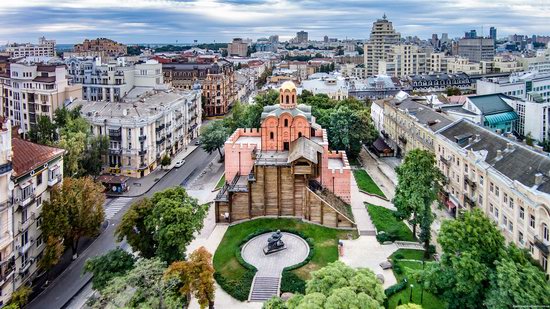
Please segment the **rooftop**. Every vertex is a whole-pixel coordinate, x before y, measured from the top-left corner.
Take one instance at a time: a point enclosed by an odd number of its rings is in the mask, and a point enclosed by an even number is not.
[[[452,120],[445,115],[441,113],[434,110],[427,106],[414,101],[413,98],[409,97],[401,101],[394,99],[390,99],[389,103],[400,110],[404,111],[410,115],[415,117],[419,123],[426,126],[434,132],[452,123]]]
[[[12,148],[13,152],[12,161],[14,173],[14,176],[21,176],[41,166],[58,157],[62,156],[65,150],[48,146],[33,143],[22,139],[18,137],[14,137],[12,140]]]
[[[513,111],[513,108],[504,101],[503,98],[510,98],[502,94],[489,94],[485,95],[471,96],[467,99],[473,104],[480,110],[483,115],[488,115]]]

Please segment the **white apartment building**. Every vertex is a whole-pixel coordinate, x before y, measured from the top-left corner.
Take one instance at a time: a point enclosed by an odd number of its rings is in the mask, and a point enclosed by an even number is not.
[[[55,48],[56,46],[56,40],[48,40],[44,37],[40,37],[38,40],[38,44],[24,43],[26,44],[11,44],[6,47],[6,51],[12,58],[35,57],[56,57],[56,52]]]
[[[514,108],[518,116],[518,119],[516,123],[516,129],[518,134],[525,136],[529,134],[534,140],[543,141],[550,139],[550,102],[544,100],[539,94],[531,92],[527,94],[527,100],[515,99],[511,97],[507,98],[503,98],[508,104]]]
[[[520,67],[525,71],[536,71],[540,73],[550,73],[550,47],[546,48],[548,49],[538,51],[536,57],[517,58],[517,61]]]
[[[128,63],[123,57],[103,63],[100,57],[90,58],[75,58],[73,57],[66,60],[68,73],[74,84],[82,84],[82,97],[84,100],[118,102],[125,96],[135,87],[141,87],[153,89],[163,85],[162,65],[155,60],[149,60],[144,63]]]
[[[174,90],[162,91],[152,90],[133,99],[127,99],[122,102],[108,102],[79,100],[71,104],[71,108],[82,105],[81,115],[91,123],[91,129],[94,135],[102,135],[109,136],[110,140],[109,154],[105,159],[103,172],[133,177],[142,177],[147,175],[157,167],[165,154],[172,156],[187,148],[191,140],[199,136],[202,111],[201,90],[183,91]]]
[[[387,18],[385,14],[382,18],[373,23],[369,41],[364,46],[364,61],[366,72],[366,76],[372,76],[377,75],[379,71],[378,66],[381,60],[387,61],[387,56],[392,50],[393,46],[399,44],[400,40],[400,34],[395,31],[391,22]]]
[[[429,57],[428,64],[428,68],[429,72],[434,73],[446,73],[447,71],[447,60],[450,58],[445,55],[445,53],[431,53]]]
[[[425,52],[421,52],[418,46],[414,45],[402,44],[404,45],[395,45],[387,55],[387,60],[380,60],[378,66],[378,75],[388,75],[398,77],[400,77],[427,73],[427,56]]]
[[[447,73],[451,74],[464,73],[471,75],[479,75],[483,73],[479,63],[471,63],[468,58],[458,57],[446,58]]]
[[[542,153],[538,153],[479,126],[467,120],[462,119],[438,131],[435,140],[435,153],[438,166],[446,177],[448,181],[445,189],[447,193],[443,200],[451,214],[476,208],[480,209],[497,224],[507,241],[529,250],[534,259],[538,260],[546,273],[550,273],[548,262],[550,243],[550,158]]]
[[[514,73],[508,77],[496,78],[487,78],[476,81],[477,94],[483,95],[484,94],[500,93],[519,98],[524,100],[527,99],[527,94],[531,92],[538,94],[544,102],[550,102],[550,73],[541,73],[534,71],[530,72]]]
[[[314,73],[307,80],[303,80],[301,86],[302,90],[307,90],[315,94],[325,94],[332,99],[337,100],[343,100],[348,98],[349,87],[347,82],[342,76],[338,75],[323,73]]]
[[[72,100],[82,97],[82,87],[79,85],[71,85],[66,77],[66,70],[64,65],[58,65],[37,63],[22,62],[18,63],[10,63],[9,68],[6,73],[0,75],[0,116],[8,117],[11,121],[12,125],[20,127],[23,133],[28,132],[32,126],[36,124],[38,116],[46,116],[52,118],[56,110]]]
[[[15,272],[15,263],[13,251],[13,213],[10,199],[9,197],[11,192],[9,188],[13,171],[12,158],[11,132],[11,127],[9,119],[0,117],[0,306],[6,304],[10,298],[13,291],[13,279]]]

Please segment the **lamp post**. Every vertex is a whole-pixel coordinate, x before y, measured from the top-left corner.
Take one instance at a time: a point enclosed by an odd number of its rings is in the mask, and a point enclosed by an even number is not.
[[[409,302],[412,302],[412,298],[413,288],[414,287],[412,283],[410,286],[411,290],[410,288],[410,293]]]
[[[423,296],[424,288],[424,284],[422,281],[421,288],[421,306],[423,303]],[[425,267],[425,260],[422,261],[423,265],[423,271]]]

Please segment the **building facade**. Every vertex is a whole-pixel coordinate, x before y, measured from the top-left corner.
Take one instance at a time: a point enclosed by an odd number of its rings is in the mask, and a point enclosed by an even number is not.
[[[261,129],[237,129],[225,143],[225,170],[226,184],[220,191],[215,200],[216,222],[232,222],[266,216],[283,216],[296,217],[327,226],[341,228],[352,228],[355,224],[349,207],[350,199],[350,185],[351,169],[344,151],[329,151],[327,133],[316,123],[309,106],[297,105],[297,91],[293,82],[285,82],[280,89],[280,104],[265,107],[262,114]]]
[[[486,94],[502,93],[511,96],[519,98],[524,100],[527,99],[527,94],[530,93],[538,94],[544,102],[550,102],[550,73],[526,72],[524,73],[514,73],[508,77],[500,78],[489,78],[478,80],[476,84],[477,93],[481,95]]]
[[[33,44],[29,43],[23,44],[11,44],[6,47],[6,51],[12,58],[35,57],[56,57],[56,40],[48,40],[44,37],[40,37],[38,40],[38,44]]]
[[[75,53],[92,52],[104,52],[110,56],[119,56],[127,54],[127,46],[125,45],[106,38],[97,38],[92,40],[86,39],[80,44],[75,44],[73,49]]]
[[[466,91],[471,89],[472,85],[470,79],[468,75],[464,73],[450,74],[440,73],[442,74],[416,75],[411,77],[409,81],[413,91],[418,92],[442,92],[451,87],[457,88],[462,91]]]
[[[84,100],[97,101],[120,102],[134,87],[141,87],[153,89],[163,84],[162,65],[155,60],[149,60],[144,63],[127,63],[124,58],[120,58],[103,63],[101,58],[78,58],[72,57],[66,60],[67,70],[73,84],[82,84],[82,97]]]
[[[226,114],[234,100],[236,93],[234,70],[234,66],[229,61],[222,60],[212,63],[168,63],[162,65],[164,77],[164,82],[170,84],[176,89],[191,90],[198,84],[202,90],[203,102],[203,109],[206,116],[220,116]]]
[[[393,46],[392,51],[387,56],[387,60],[380,60],[378,66],[378,74],[400,77],[427,73],[427,57],[426,53],[419,51],[419,47],[415,45],[408,45],[405,44]]]
[[[232,42],[228,44],[227,51],[228,49],[228,55],[233,56],[246,57],[248,54],[248,43],[244,42],[241,38],[234,38]]]
[[[0,306],[5,305],[10,298],[13,291],[13,280],[15,273],[15,258],[13,250],[14,235],[13,224],[13,209],[10,197],[11,193],[10,186],[13,171],[11,135],[12,135],[11,126],[9,119],[0,117],[0,293]]]
[[[367,76],[372,76],[377,75],[379,71],[378,66],[380,61],[388,61],[387,56],[392,51],[392,47],[400,43],[400,34],[395,31],[391,22],[387,18],[385,14],[382,19],[378,19],[373,25],[371,32],[369,41],[364,46],[364,62]]]
[[[296,43],[307,43],[309,41],[308,36],[308,32],[302,31],[300,31],[296,33]]]
[[[494,40],[491,38],[484,38],[474,37],[472,38],[464,38],[459,40],[457,44],[458,56],[469,59],[470,61],[478,63],[482,61],[492,61],[495,55],[495,51]]]
[[[155,169],[165,155],[173,156],[181,151],[186,149],[190,141],[198,137],[202,120],[201,101],[201,94],[199,90],[191,91],[156,91],[122,102],[75,101],[70,107],[82,106],[81,115],[91,123],[92,133],[97,136],[108,136],[110,140],[108,157],[104,158],[103,172],[139,178],[147,175]]]
[[[0,75],[0,115],[7,117],[11,120],[12,125],[20,127],[23,133],[28,132],[36,123],[39,116],[53,117],[55,110],[62,107],[70,101],[82,97],[82,89],[81,85],[71,85],[66,77],[67,73],[64,65],[55,65],[16,63],[10,63],[8,72]]]
[[[453,216],[462,211],[479,208],[497,225],[507,241],[515,244],[521,248],[526,248],[541,265],[546,274],[550,274],[548,262],[550,246],[550,188],[548,177],[550,169],[550,158],[534,151],[463,119],[456,122],[438,132],[435,145],[437,165],[448,180],[445,189],[446,193],[442,200]]]

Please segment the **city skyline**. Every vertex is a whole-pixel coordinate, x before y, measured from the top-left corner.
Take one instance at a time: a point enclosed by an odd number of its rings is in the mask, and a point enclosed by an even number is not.
[[[304,1],[218,0],[196,1],[156,0],[119,1],[114,4],[107,0],[91,1],[80,0],[70,1],[29,0],[0,3],[0,13],[4,17],[0,22],[0,45],[10,42],[35,42],[37,37],[44,36],[55,39],[62,44],[80,43],[84,38],[107,37],[125,43],[187,43],[195,41],[204,42],[229,42],[232,37],[239,37],[255,39],[277,33],[284,40],[291,39],[300,29],[309,32],[309,38],[321,41],[324,35],[341,38],[367,39],[373,22],[385,13],[403,37],[412,36],[428,38],[434,33],[448,33],[450,38],[462,36],[469,29],[476,29],[478,34],[489,35],[489,26],[497,27],[499,37],[514,34],[530,34],[549,35],[550,30],[544,17],[550,15],[550,6],[540,1],[519,4],[511,0],[501,0],[484,3],[470,0],[433,2],[424,0],[398,0],[387,4],[376,1],[357,1],[353,0],[339,1],[337,7],[330,1]]]

